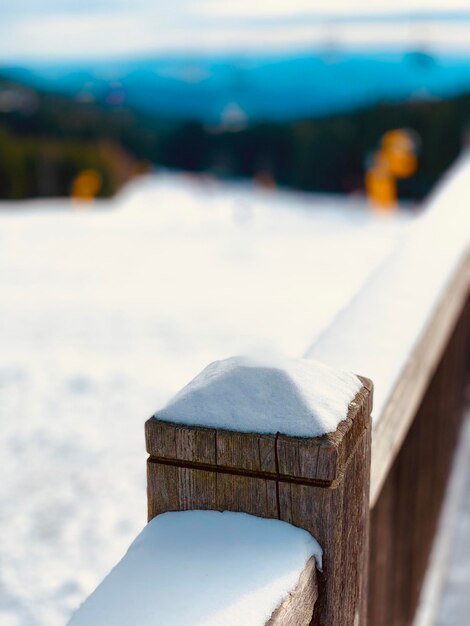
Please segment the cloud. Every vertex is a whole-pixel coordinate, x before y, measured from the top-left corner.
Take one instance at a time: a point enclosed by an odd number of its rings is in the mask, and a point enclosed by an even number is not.
[[[148,0],[83,0],[79,3],[68,0],[50,0],[41,3],[31,0],[3,0],[0,28],[0,61],[6,62],[45,58],[74,58],[136,55],[162,51],[190,51],[265,49],[286,46],[309,47],[335,43],[350,45],[379,45],[399,43],[433,46],[469,48],[468,33],[468,21],[450,20],[444,24],[435,19],[389,22],[385,19],[371,26],[367,22],[317,19],[327,11],[330,18],[335,10],[339,17],[344,16],[339,10],[347,6],[350,11],[365,11],[370,5],[369,1],[357,0],[354,10],[349,1],[334,0],[311,10],[312,0],[294,0],[290,3],[280,0],[240,0],[230,3],[219,0],[174,0],[165,3]],[[373,9],[398,9],[406,4],[404,0],[384,0]],[[413,3],[406,2],[408,8],[431,8],[439,4],[430,0],[417,0]],[[451,7],[457,9],[466,2],[453,2]]]
[[[420,11],[425,12],[443,11],[443,0],[378,0],[372,4],[369,0],[330,0],[326,2],[307,0],[265,0],[238,0],[234,3],[220,0],[201,0],[197,4],[199,13],[209,16],[241,17],[250,18],[282,17],[300,15],[307,15],[320,17],[345,16],[354,16],[402,12],[407,13]],[[445,5],[445,12],[454,11],[469,11],[469,5],[468,0],[454,0]]]

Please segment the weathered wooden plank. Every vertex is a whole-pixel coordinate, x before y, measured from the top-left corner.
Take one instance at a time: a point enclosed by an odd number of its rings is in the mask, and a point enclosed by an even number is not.
[[[315,606],[314,625],[349,624],[365,624],[366,604],[369,514],[368,500],[369,492],[370,446],[370,429],[364,429],[358,441],[340,482],[335,488],[328,488],[279,482],[280,510],[280,518],[309,531],[315,536],[324,550],[323,571],[319,576],[319,598]]]
[[[256,472],[277,474],[275,447],[276,441],[276,435],[269,435],[249,433],[243,433],[221,430],[217,430],[216,437],[216,462],[219,467],[234,468],[238,468]]]
[[[314,606],[318,596],[317,577],[315,560],[312,556],[308,561],[303,571],[300,576],[296,587],[280,605],[275,610],[265,626],[307,626],[311,623]]]
[[[145,423],[145,430],[147,451],[150,456],[165,459],[177,459],[185,461],[214,465],[216,461],[215,430],[206,428],[195,428],[158,420],[153,417]]]
[[[216,473],[217,507],[221,510],[238,511],[269,518],[279,518],[277,499],[277,482],[270,479],[224,473]]]
[[[209,465],[222,469],[242,469],[248,472],[273,474],[273,478],[277,475],[275,445],[277,435],[237,432],[194,426],[182,425],[160,420],[157,415],[147,420],[145,427],[147,451],[152,458],[163,460],[176,460],[198,466]]]
[[[277,482],[274,480],[236,474],[221,473],[211,470],[206,470],[168,465],[149,459],[147,466],[148,490],[148,521],[163,512],[172,511],[192,510],[196,509],[243,512],[264,517],[278,519],[277,493]]]
[[[216,473],[209,471],[156,463],[149,459],[147,467],[148,522],[158,514],[170,511],[180,511],[197,509],[206,510],[223,510],[218,506],[217,495],[217,488]]]
[[[160,421],[154,417],[146,422],[147,448],[150,454],[148,465],[148,520],[161,512],[194,509],[205,509],[238,511],[278,518],[276,476],[275,435],[263,435],[225,431],[208,428],[186,426]]]
[[[423,399],[401,448],[390,470],[371,514],[371,527],[369,615],[369,626],[404,626],[412,623],[415,614],[445,491],[459,429],[462,412],[469,350],[470,328],[470,301],[462,313],[438,366],[427,388]]]

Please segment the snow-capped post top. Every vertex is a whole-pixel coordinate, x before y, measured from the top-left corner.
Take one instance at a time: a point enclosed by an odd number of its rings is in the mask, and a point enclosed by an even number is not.
[[[158,419],[173,423],[243,432],[266,434],[282,434],[299,437],[318,437],[335,431],[338,426],[347,416],[349,406],[362,386],[361,380],[354,374],[334,369],[309,359],[282,359],[265,362],[246,357],[234,357],[210,364],[173,398],[166,407],[155,415]]]
[[[357,438],[369,422],[371,406],[371,382],[350,373],[340,371],[308,359],[285,359],[267,363],[245,357],[235,357],[211,364],[175,396],[164,409],[156,413],[146,424],[147,449],[153,462],[184,462],[202,468],[202,466],[259,475],[261,473],[275,479],[287,476],[323,482],[331,485],[340,478]]]
[[[315,607],[317,624],[354,624],[358,613],[362,615],[367,562],[370,460],[370,422],[372,386],[369,380],[306,359],[286,360],[265,363],[251,359],[238,357],[211,364],[186,387],[161,411],[146,422],[146,439],[148,454],[148,519],[168,511],[200,510],[239,511],[260,517],[284,520],[311,533],[323,548],[324,585]]]

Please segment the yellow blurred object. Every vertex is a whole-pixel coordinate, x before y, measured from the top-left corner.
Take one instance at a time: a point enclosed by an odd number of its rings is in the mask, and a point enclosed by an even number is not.
[[[100,191],[102,184],[102,177],[98,171],[91,169],[87,169],[80,172],[76,177],[73,183],[71,193],[72,198],[80,201],[89,202],[93,200]]]
[[[381,143],[381,150],[388,164],[389,171],[398,178],[407,178],[411,176],[416,172],[417,166],[417,159],[415,153],[415,144],[411,135],[408,131],[401,129],[386,132],[383,136]]]
[[[382,137],[381,144],[382,149],[386,151],[392,149],[399,149],[404,151],[413,152],[415,148],[413,140],[409,132],[403,129],[398,129],[386,132]]]
[[[397,129],[386,132],[382,137],[380,150],[374,156],[373,162],[366,174],[365,183],[366,192],[373,206],[377,208],[383,208],[389,210],[396,208],[397,204],[397,191],[396,178],[409,178],[416,172],[418,164],[417,157],[415,153],[416,145],[412,132],[402,129]]]
[[[392,148],[386,151],[385,155],[388,162],[388,168],[391,174],[398,178],[407,178],[411,176],[416,172],[417,166],[417,157],[411,152],[396,148]]]
[[[389,212],[394,211],[397,206],[397,199],[396,182],[393,176],[384,168],[379,165],[369,168],[366,174],[365,183],[366,191],[373,207],[377,209]]]

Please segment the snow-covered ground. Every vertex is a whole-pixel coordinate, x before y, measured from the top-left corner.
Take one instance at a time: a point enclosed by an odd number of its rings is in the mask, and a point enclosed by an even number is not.
[[[4,626],[59,626],[114,565],[146,521],[144,420],[210,362],[237,354],[302,356],[308,346],[347,303],[405,231],[410,220],[406,215],[382,216],[370,212],[359,200],[355,201],[200,182],[180,176],[165,175],[136,182],[113,201],[100,204],[95,210],[73,209],[66,201],[46,201],[0,206],[0,292],[1,296],[0,355],[0,456],[3,465],[0,486],[0,623]]]

